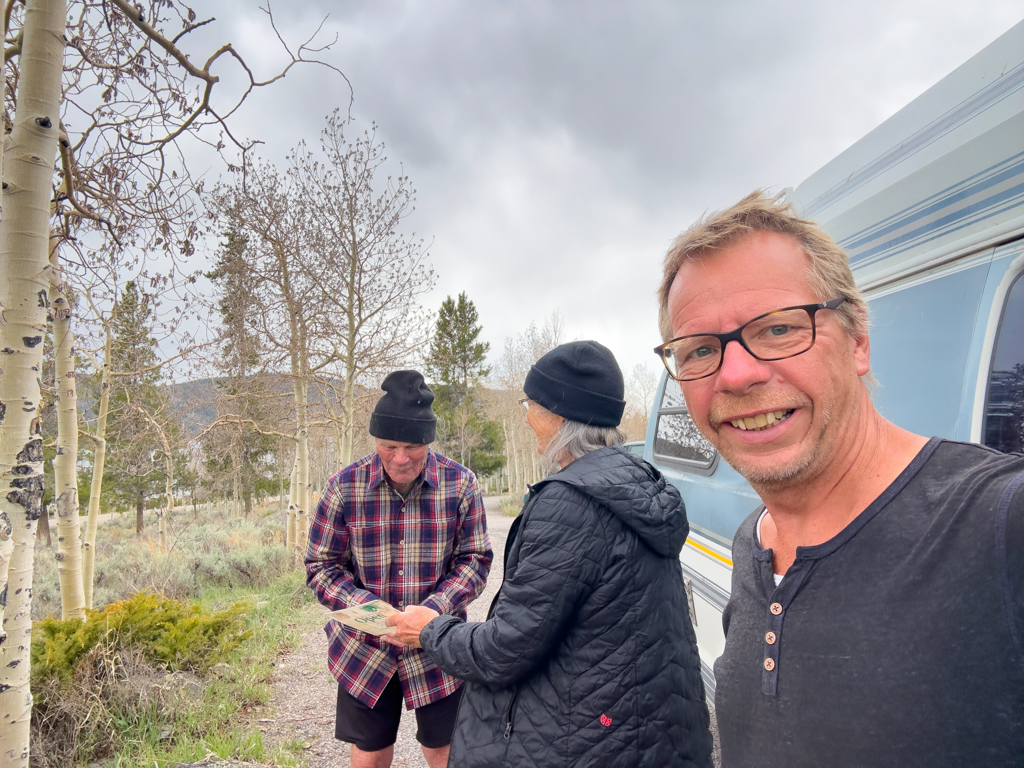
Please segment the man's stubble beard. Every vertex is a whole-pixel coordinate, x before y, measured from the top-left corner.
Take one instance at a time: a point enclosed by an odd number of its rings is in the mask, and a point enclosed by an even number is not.
[[[806,483],[820,472],[825,461],[823,457],[831,452],[828,449],[833,441],[828,438],[828,430],[833,418],[831,411],[824,407],[819,429],[808,450],[794,461],[782,466],[763,467],[758,465],[744,466],[742,459],[733,455],[730,447],[717,445],[715,440],[711,440],[726,461],[761,495],[765,492],[776,492]]]
[[[725,422],[723,414],[746,411],[777,410],[783,402],[786,408],[811,410],[813,424],[815,406],[813,401],[803,393],[781,397],[776,393],[765,391],[751,397],[738,398],[734,401],[716,403],[712,406],[709,416],[711,423],[720,425],[717,429],[711,426],[705,436],[727,462],[757,491],[777,491],[805,482],[820,470],[823,455],[829,453],[828,446],[832,441],[829,437],[829,428],[832,422],[833,410],[827,405],[821,408],[822,417],[808,450],[790,463],[782,466],[762,467],[753,462],[745,464],[742,449],[736,450],[726,441],[719,439],[719,432]]]

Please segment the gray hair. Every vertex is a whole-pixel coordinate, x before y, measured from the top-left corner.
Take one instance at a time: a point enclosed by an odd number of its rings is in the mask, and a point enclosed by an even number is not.
[[[557,472],[565,465],[593,451],[605,447],[619,445],[625,442],[626,435],[616,427],[608,427],[596,426],[566,419],[551,438],[543,453],[543,461],[548,472]],[[537,407],[532,402],[530,407]]]

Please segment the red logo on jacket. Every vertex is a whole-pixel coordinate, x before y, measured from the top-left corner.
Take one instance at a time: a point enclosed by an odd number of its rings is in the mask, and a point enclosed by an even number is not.
[[[607,727],[612,724],[612,719],[603,713],[600,717],[600,721],[603,726]]]

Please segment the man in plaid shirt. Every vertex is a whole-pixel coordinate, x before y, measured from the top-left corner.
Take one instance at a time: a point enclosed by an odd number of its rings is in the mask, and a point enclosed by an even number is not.
[[[432,411],[433,394],[417,371],[397,371],[382,382],[384,392],[371,417],[369,430],[376,440],[376,451],[340,471],[330,480],[311,523],[306,559],[307,581],[321,603],[335,610],[380,599],[400,610],[416,604],[465,619],[467,604],[482,591],[492,559],[481,495],[471,472],[452,460],[430,451],[437,421]],[[462,683],[437,668],[420,649],[401,648],[331,620],[324,629],[329,639],[329,668],[339,682],[335,738],[351,743],[351,768],[387,768],[392,760],[402,703],[417,712],[417,739],[431,768],[445,767]]]

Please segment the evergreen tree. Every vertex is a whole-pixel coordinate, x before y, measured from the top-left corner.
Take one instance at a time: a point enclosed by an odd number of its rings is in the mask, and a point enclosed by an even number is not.
[[[435,394],[434,410],[438,417],[440,449],[446,454],[457,456],[460,462],[482,475],[491,474],[504,465],[503,446],[500,425],[486,420],[481,413],[479,382],[491,372],[485,361],[490,343],[478,341],[482,330],[475,304],[462,291],[456,300],[449,296],[442,303],[426,362],[426,374],[432,381]]]
[[[162,450],[159,438],[139,409],[144,409],[152,415],[164,411],[165,401],[158,387],[161,377],[158,365],[157,343],[152,334],[153,308],[149,297],[140,292],[135,282],[131,281],[125,285],[112,314],[113,340],[110,365],[114,375],[111,382],[110,417],[107,433],[107,457],[104,468],[104,498],[116,505],[125,505],[136,508],[137,532],[142,532],[144,510],[148,499],[164,491],[166,477],[162,461],[154,461],[154,456]]]
[[[483,328],[478,322],[479,316],[474,304],[463,291],[456,301],[449,296],[442,303],[428,354],[426,370],[429,377],[445,387],[445,395],[450,399],[452,406],[458,406],[482,378],[487,376],[490,371],[485,362],[490,343],[477,341]]]
[[[217,416],[246,423],[228,423],[204,444],[205,467],[215,486],[220,484],[241,502],[246,516],[251,514],[254,495],[260,499],[274,487],[277,475],[275,438],[258,433],[250,422],[263,425],[269,420],[268,405],[273,395],[259,370],[262,354],[260,338],[247,313],[256,302],[252,290],[251,271],[245,257],[247,239],[230,229],[214,269],[207,275],[217,287],[223,334],[219,367],[223,377],[217,384],[221,394]]]

